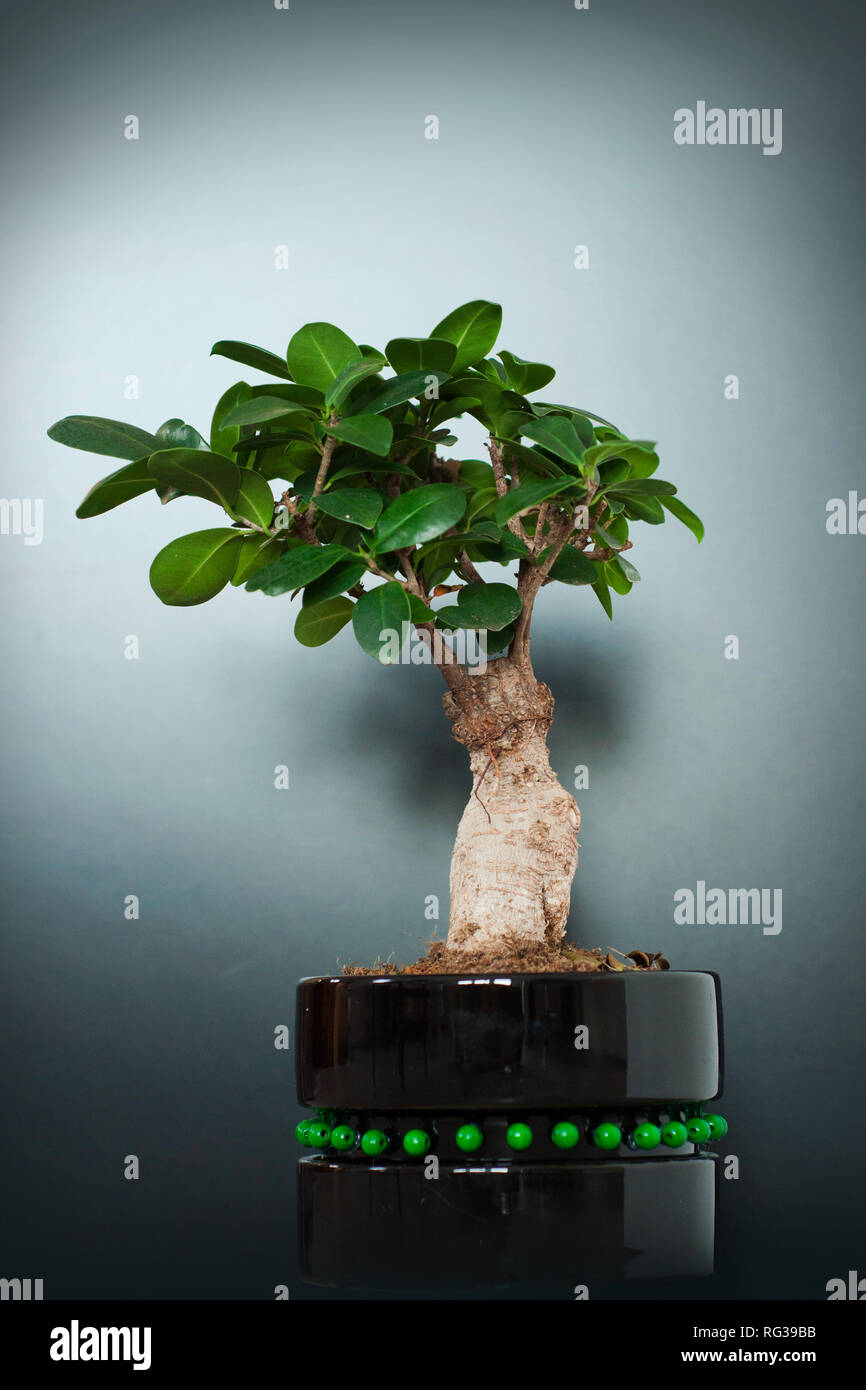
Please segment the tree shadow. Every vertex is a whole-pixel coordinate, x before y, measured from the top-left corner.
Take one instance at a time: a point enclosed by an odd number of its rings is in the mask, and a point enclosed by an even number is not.
[[[397,811],[429,824],[455,826],[471,787],[466,751],[451,736],[450,726],[440,703],[445,686],[438,672],[426,666],[413,671],[402,668],[367,686],[350,708],[348,733],[357,758],[377,770],[379,784]],[[555,720],[550,737],[552,760],[562,774],[563,763],[590,762],[594,750],[611,749],[627,736],[628,717],[639,654],[609,643],[602,649],[594,644],[569,641],[568,646],[548,642],[535,661],[536,676],[550,686],[556,703]]]

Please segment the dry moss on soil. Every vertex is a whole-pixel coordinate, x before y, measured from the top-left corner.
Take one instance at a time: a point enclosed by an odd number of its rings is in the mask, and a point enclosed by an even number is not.
[[[431,941],[424,955],[411,964],[405,965],[379,959],[372,967],[348,963],[342,967],[344,976],[392,975],[487,974],[494,972],[518,973],[619,972],[637,970],[668,970],[669,963],[662,954],[636,950],[623,954],[614,948],[605,950],[599,947],[588,949],[565,943],[551,945],[508,940],[496,949],[471,951],[450,948],[442,941]]]

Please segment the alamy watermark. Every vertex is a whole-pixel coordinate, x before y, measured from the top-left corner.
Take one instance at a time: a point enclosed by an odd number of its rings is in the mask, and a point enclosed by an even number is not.
[[[59,1326],[52,1329],[49,1356],[54,1361],[115,1361],[131,1362],[134,1371],[147,1370],[151,1367],[151,1347],[152,1331],[150,1327],[111,1327],[81,1326],[77,1319],[73,1319],[69,1327]]]
[[[379,660],[382,664],[427,665],[434,663],[438,666],[460,664],[472,675],[482,674],[487,670],[488,634],[486,630],[458,629],[445,633],[436,628],[422,637],[410,621],[405,619],[399,631],[393,628],[383,629],[379,634]]]
[[[707,888],[705,881],[699,880],[695,890],[683,888],[674,891],[674,924],[681,925],[735,926],[761,925],[764,935],[778,935],[782,929],[782,889]]]
[[[727,110],[715,107],[708,107],[706,101],[699,100],[694,108],[679,108],[674,113],[674,141],[679,145],[762,145],[762,155],[776,156],[782,152],[782,108],[731,108]]]
[[[41,545],[44,537],[44,501],[40,498],[0,498],[0,535],[8,535],[23,536],[23,544],[31,546]]]

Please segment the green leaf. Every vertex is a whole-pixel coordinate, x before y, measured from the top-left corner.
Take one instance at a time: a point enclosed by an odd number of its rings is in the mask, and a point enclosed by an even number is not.
[[[239,489],[232,510],[234,517],[252,522],[265,529],[269,528],[273,520],[274,510],[274,499],[268,483],[261,474],[250,468],[241,468]]]
[[[427,339],[419,338],[395,338],[388,343],[385,350],[388,361],[395,372],[401,374],[421,370],[438,369],[445,373],[450,372],[458,351],[452,341],[432,337]]]
[[[620,544],[615,535],[598,524],[595,524],[592,529],[592,535],[595,541],[600,542],[602,546],[617,549]]]
[[[609,619],[612,620],[613,615],[612,602],[609,588],[606,576],[602,571],[598,576],[596,582],[591,586]]]
[[[548,415],[540,418],[528,417],[521,427],[521,434],[534,440],[556,456],[579,468],[586,452],[573,423],[565,417]]]
[[[310,647],[320,646],[332,639],[348,622],[352,616],[355,605],[345,597],[335,596],[321,602],[300,609],[294,627],[294,635],[301,644]]]
[[[351,477],[359,477],[367,473],[376,474],[392,474],[417,479],[417,474],[410,468],[405,465],[392,460],[384,461],[372,460],[366,456],[359,454],[354,461],[342,466],[329,476],[330,484]]]
[[[380,369],[379,361],[362,358],[357,360],[350,362],[338,375],[325,394],[325,406],[329,409],[339,407],[353,388],[361,381],[370,376],[377,375]]]
[[[621,455],[630,465],[632,477],[639,479],[647,478],[654,474],[659,465],[659,456],[657,452],[640,449],[631,450],[627,445],[621,451]]]
[[[160,442],[160,449],[179,447],[208,451],[208,445],[199,433],[190,425],[178,418],[166,421],[156,432],[156,437]]]
[[[514,624],[509,624],[497,631],[488,630],[485,641],[485,653],[489,658],[497,655],[509,647],[514,638],[515,628]]]
[[[193,606],[207,601],[220,592],[231,579],[238,561],[243,539],[237,531],[221,528],[195,532],[172,541],[157,554],[150,568],[151,587],[163,603],[172,606]]]
[[[262,395],[243,400],[231,408],[221,420],[221,429],[259,424],[297,413],[295,404],[281,397],[273,397]]]
[[[546,402],[535,402],[536,408],[542,407],[555,410],[563,410],[568,412],[572,417],[576,415],[582,415],[592,421],[595,421],[614,430],[617,434],[621,434],[617,427],[610,422],[599,416],[595,413],[583,407],[576,407]]]
[[[237,565],[231,580],[232,585],[236,587],[242,584],[261,568],[275,561],[282,552],[285,541],[277,537],[267,537],[259,533],[249,533],[242,536],[242,545]]]
[[[210,444],[213,452],[230,456],[233,448],[240,438],[240,426],[224,427],[222,422],[232,409],[249,399],[251,395],[251,388],[245,381],[234,383],[221,397],[214,411],[210,435]]]
[[[360,349],[346,334],[332,324],[321,322],[307,323],[293,335],[287,350],[287,360],[289,371],[296,381],[326,392],[345,367],[362,356]]]
[[[385,382],[381,389],[364,402],[364,413],[379,414],[395,406],[424,395],[432,377],[440,385],[449,378],[447,373],[436,369],[430,369],[425,371],[414,371],[398,375]]]
[[[458,417],[481,404],[480,398],[476,396],[461,396],[442,401],[435,406],[430,416],[430,426],[434,428],[444,422]]]
[[[335,438],[356,446],[379,457],[387,456],[393,441],[393,427],[389,421],[376,414],[349,415],[336,424],[324,426],[325,430]]]
[[[704,525],[700,518],[678,499],[665,496],[661,496],[660,501],[662,506],[666,508],[692,532],[699,543],[704,539],[705,530]]]
[[[619,556],[616,559],[602,563],[603,570],[609,586],[622,596],[628,594],[633,586],[619,563]]]
[[[631,465],[626,459],[618,458],[603,462],[599,469],[599,475],[602,491],[613,488],[619,483],[624,481],[631,476]]]
[[[313,422],[308,414],[300,411],[293,411],[281,418],[277,424],[265,428],[260,432],[240,438],[232,447],[231,453],[238,455],[248,454],[252,452],[262,453],[299,440],[310,445],[315,449],[315,433],[313,429]]]
[[[316,604],[344,593],[355,585],[367,571],[366,561],[350,558],[335,565],[324,575],[305,586],[302,598],[302,605]]]
[[[427,541],[441,535],[460,520],[466,509],[466,496],[458,486],[446,483],[426,485],[403,494],[390,504],[379,519],[374,535],[374,554],[400,549]]]
[[[584,462],[585,467],[598,467],[609,459],[625,457],[625,451],[652,453],[654,445],[651,441],[616,440],[594,445],[585,451]]]
[[[381,513],[384,499],[380,493],[374,489],[358,489],[344,488],[321,493],[316,499],[318,509],[333,517],[350,522],[365,529],[372,529]]]
[[[514,621],[522,611],[522,602],[516,590],[508,585],[499,583],[473,583],[461,589],[458,595],[458,626],[465,628],[498,631]]]
[[[241,341],[223,340],[214,344],[209,355],[219,355],[255,369],[287,380],[291,379],[284,360],[277,355],[265,349]]]
[[[467,521],[471,523],[474,518],[478,517],[489,509],[496,503],[498,495],[495,487],[480,489],[470,496],[467,509]]]
[[[555,375],[555,369],[545,364],[527,361],[503,350],[499,356],[505,368],[509,384],[518,392],[523,395],[540,389],[551,381]]]
[[[554,563],[550,571],[551,577],[560,582],[572,585],[594,584],[599,578],[599,568],[597,563],[593,563],[585,554],[571,546],[566,545]]]
[[[84,519],[102,514],[144,493],[155,489],[155,480],[148,470],[146,458],[124,466],[96,483],[85,496],[75,513],[78,518]]]
[[[611,566],[614,566],[623,574],[630,585],[641,581],[641,576],[636,567],[627,559],[624,556],[620,555],[613,560],[609,562]]]
[[[159,448],[160,444],[155,436],[133,425],[105,418],[82,415],[67,416],[50,427],[47,432],[50,438],[67,446],[95,454],[137,461]]]
[[[603,531],[605,536],[604,543],[619,547],[625,545],[629,538],[629,528],[625,515],[612,515],[605,518]],[[602,528],[597,526],[594,529],[597,534]],[[610,499],[608,499],[608,507],[610,504]]]
[[[500,498],[493,509],[492,515],[497,524],[504,526],[510,518],[537,505],[570,487],[574,486],[575,480],[569,477],[552,480],[531,481],[523,483]]]
[[[540,473],[545,476],[562,477],[570,476],[572,482],[578,481],[573,474],[566,476],[566,470],[558,463],[549,459],[537,450],[523,445],[515,441],[493,434],[503,446],[503,456],[507,469],[515,458],[523,466],[529,465],[533,477],[535,473]],[[521,467],[521,473],[525,468]]]
[[[495,485],[494,473],[491,465],[485,461],[473,459],[468,459],[460,462],[459,475],[460,481],[468,484],[474,489],[485,489]]]
[[[385,356],[379,349],[367,344],[359,344],[359,350],[362,356],[366,359],[379,361],[380,368],[386,365],[386,360]]]
[[[423,624],[435,620],[435,612],[426,605],[420,598],[413,594],[407,594],[410,606],[411,620],[412,624]]]
[[[272,447],[267,443],[269,437],[265,436],[262,446],[255,454],[254,463],[255,468],[266,480],[281,479],[293,481],[307,470],[316,470],[320,461],[320,453],[313,445],[296,440],[288,444]]]
[[[616,496],[625,497],[668,496],[676,493],[676,487],[671,483],[655,478],[647,478],[643,479],[632,479],[614,486],[610,488],[611,493]]]
[[[502,314],[501,305],[480,300],[462,305],[450,313],[432,330],[431,337],[448,341],[456,346],[458,352],[450,370],[455,372],[486,357],[493,346],[500,330]]]
[[[352,613],[353,627],[357,641],[365,652],[383,664],[392,664],[399,659],[399,650],[402,646],[403,629],[401,624],[411,621],[411,606],[404,586],[396,581],[390,581],[364,594],[354,606]],[[396,642],[388,640],[390,634],[396,634]]]
[[[633,519],[656,525],[664,523],[665,513],[659,500],[654,497],[627,497],[626,502],[626,515]]]
[[[595,433],[591,419],[586,415],[568,406],[552,403],[533,402],[533,409],[538,416],[551,415],[563,415],[570,419],[574,426],[582,445],[588,448],[594,443]]]
[[[252,396],[256,398],[263,397],[274,398],[287,401],[294,407],[320,412],[324,409],[324,393],[314,388],[296,384],[268,383],[251,389]]]
[[[241,479],[239,467],[231,460],[215,453],[189,449],[171,449],[153,453],[148,460],[148,468],[154,478],[186,494],[201,497],[231,511],[237,497]]]
[[[571,419],[582,445],[586,448],[592,446],[594,438],[594,430],[591,420],[585,415],[575,411],[571,416]]]
[[[258,571],[246,585],[248,591],[261,591],[271,596],[276,596],[302,588],[318,578],[339,562],[349,557],[349,552],[341,545],[329,544],[324,546],[304,545],[287,551],[271,565]]]

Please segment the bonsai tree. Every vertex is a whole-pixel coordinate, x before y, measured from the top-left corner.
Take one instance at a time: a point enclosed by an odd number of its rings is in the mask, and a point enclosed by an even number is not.
[[[609,421],[581,407],[538,398],[555,375],[552,367],[494,348],[502,322],[499,305],[475,300],[447,315],[426,338],[392,338],[383,351],[354,341],[331,323],[307,323],[292,336],[285,358],[243,342],[218,341],[213,352],[274,378],[266,384],[235,383],[218,401],[208,440],[180,418],[167,420],[152,434],[132,425],[90,416],[67,416],[47,432],[56,442],[129,461],[94,485],[76,512],[89,519],[146,493],[166,504],[190,496],[207,499],[226,515],[221,525],[181,536],[158,553],[149,572],[152,588],[164,604],[189,607],[211,600],[229,583],[266,596],[300,598],[293,633],[304,646],[324,645],[349,624],[362,651],[382,663],[432,661],[447,684],[442,701],[456,740],[468,750],[473,781],[452,858],[449,948],[491,956],[511,942],[556,947],[565,933],[577,857],[578,807],[551,770],[546,739],[553,716],[552,692],[534,676],[529,646],[532,617],[540,591],[554,582],[592,594],[610,619],[615,595],[627,595],[640,576],[629,558],[636,524],[660,525],[669,512],[702,540],[703,524],[677,497],[674,485],[655,477],[659,461],[652,441],[631,439]],[[456,423],[467,414],[482,423],[487,436],[486,459],[452,457]]]

